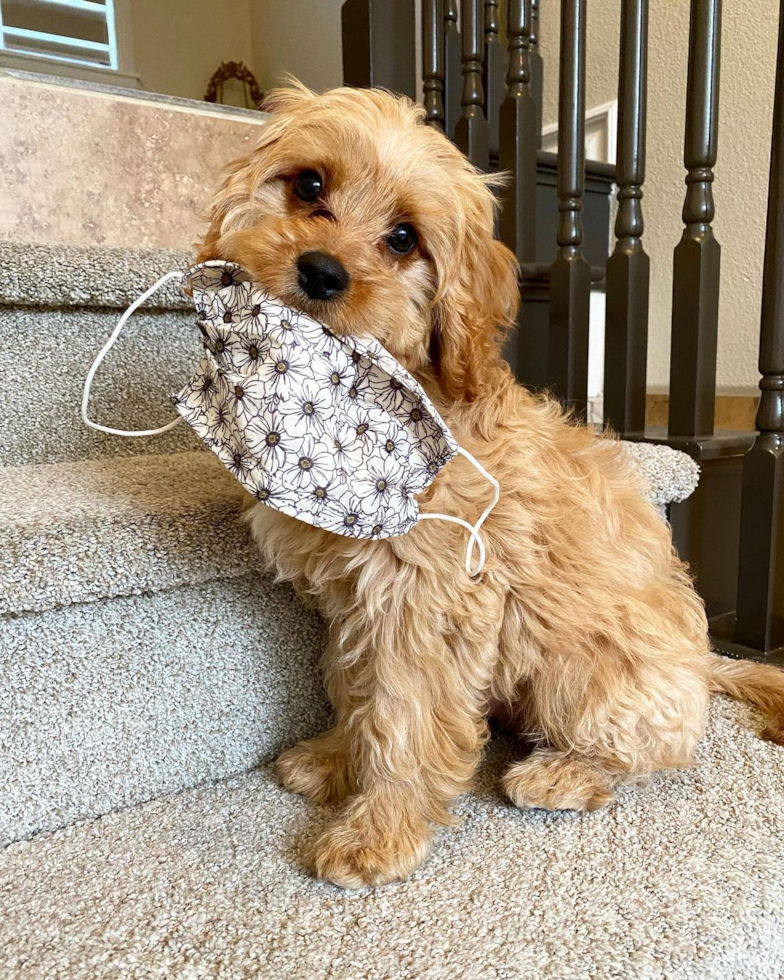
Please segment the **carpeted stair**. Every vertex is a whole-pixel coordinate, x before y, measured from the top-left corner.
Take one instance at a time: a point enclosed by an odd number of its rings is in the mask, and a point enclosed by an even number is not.
[[[86,428],[78,413],[86,370],[113,328],[122,309],[165,272],[193,261],[187,253],[0,244],[0,373],[4,379],[0,432],[0,839],[2,843],[255,767],[293,740],[323,730],[330,717],[317,667],[324,627],[314,611],[303,609],[290,590],[263,575],[241,514],[245,494],[186,425],[150,439],[112,437]],[[169,285],[135,316],[96,379],[92,416],[115,427],[152,427],[175,417],[167,395],[186,381],[199,355],[200,342],[189,300]]]
[[[87,430],[78,415],[83,378],[123,308],[161,274],[190,263],[185,253],[0,244],[0,370],[3,383],[0,441],[0,842],[10,844],[0,856],[0,976],[246,976],[279,976],[728,976],[734,950],[755,951],[767,937],[765,921],[736,908],[746,939],[716,939],[730,885],[709,883],[678,911],[679,961],[715,965],[717,973],[655,971],[651,943],[667,944],[663,891],[680,871],[674,849],[664,879],[651,865],[650,837],[674,799],[677,816],[668,841],[693,834],[700,861],[734,859],[739,795],[748,803],[754,834],[772,835],[782,807],[768,815],[739,770],[725,787],[723,776],[671,777],[643,797],[627,795],[611,816],[549,818],[518,814],[499,801],[493,782],[458,806],[468,819],[465,828],[438,840],[435,859],[410,884],[356,900],[311,882],[300,868],[294,829],[324,821],[325,815],[281,793],[263,767],[283,746],[325,728],[330,717],[317,666],[324,633],[319,618],[261,572],[242,516],[243,492],[185,425],[152,439],[122,439]],[[170,285],[137,315],[97,376],[92,415],[116,427],[152,427],[174,417],[166,395],[187,380],[200,349],[189,301]],[[689,495],[696,483],[696,468],[689,458],[663,447],[628,446],[644,472],[651,499],[661,506]],[[769,767],[769,799],[781,792],[780,756],[754,738],[725,704],[713,728],[721,770],[738,732],[754,773]],[[597,920],[586,923],[561,972],[535,972],[558,951],[552,928],[589,908],[592,881],[599,889]],[[628,927],[631,938],[608,967],[580,973],[576,963],[599,964],[602,915],[613,936]],[[378,939],[379,963],[401,960],[400,972],[361,972]],[[707,948],[697,949],[691,913],[713,923]],[[323,937],[299,963],[293,956],[302,937],[314,931]],[[728,837],[704,837],[716,806]],[[770,901],[763,874],[753,895],[760,908]],[[631,907],[641,900],[646,921],[636,923]],[[767,955],[784,964],[775,942]],[[638,974],[615,969],[638,962]]]
[[[498,776],[514,747],[498,739],[492,745],[476,791],[455,804],[460,826],[438,832],[431,857],[406,883],[351,894],[312,880],[303,865],[306,846],[335,813],[282,791],[268,767],[11,845],[0,856],[0,975],[18,980],[102,980],[106,978],[290,978],[294,980],[501,980],[779,980],[784,973],[784,749],[758,739],[761,720],[744,706],[719,698],[712,703],[708,735],[693,771],[660,776],[648,790],[625,789],[613,807],[590,814],[517,812],[498,793]]]

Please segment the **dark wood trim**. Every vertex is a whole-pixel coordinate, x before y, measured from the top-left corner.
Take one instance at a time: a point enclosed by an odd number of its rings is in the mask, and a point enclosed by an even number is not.
[[[343,73],[344,84],[356,87],[384,87],[417,100],[417,78],[415,48],[416,38],[416,23],[415,0],[346,0],[341,9]]]
[[[616,165],[600,161],[586,160],[585,164],[586,184],[586,190],[599,190],[611,195],[616,179]],[[540,149],[536,151],[537,173],[540,180],[551,173],[554,187],[557,181],[557,167],[558,157],[557,153]],[[499,169],[499,159],[491,154],[491,169]]]
[[[721,0],[691,0],[691,6],[684,161],[687,187],[683,210],[684,232],[674,254],[669,429],[672,436],[710,436],[714,428],[714,420],[721,249],[715,238],[712,225],[715,212],[712,188],[717,153],[720,65]]]
[[[505,79],[506,73],[506,54],[500,40],[500,0],[484,0],[484,33],[485,47],[483,71],[483,84],[485,95],[485,113],[488,123],[488,138],[490,148],[499,147],[499,112],[506,95]]]
[[[699,462],[730,456],[744,456],[754,441],[754,434],[747,431],[719,431],[708,437],[671,436],[665,427],[647,427],[644,432],[632,432],[625,434],[624,438],[633,441],[642,441],[669,446],[687,453]]]
[[[642,204],[645,163],[647,97],[648,0],[622,0],[618,97],[619,109],[617,156],[618,209],[615,227],[616,245],[607,265],[607,290],[604,373],[604,423],[619,433],[641,430],[645,426],[650,262],[642,243],[644,227]]]
[[[425,108],[427,121],[443,130],[445,118],[444,98],[444,0],[422,0],[422,41],[423,63],[423,101]]]
[[[743,659],[780,666],[784,666],[784,646],[772,647],[768,651],[763,651],[755,646],[749,646],[736,641],[737,625],[736,612],[729,612],[710,619],[709,624],[712,643],[714,649],[721,654],[738,659]]]
[[[537,108],[531,88],[530,38],[531,24],[531,0],[510,0],[507,26],[508,48],[507,96],[499,110],[500,130],[499,156],[500,168],[512,175],[509,184],[501,190],[502,206],[500,225],[500,237],[515,253],[519,262],[532,262],[536,259],[537,127]]]
[[[784,646],[784,62],[784,4],[781,0],[777,65],[773,118],[759,357],[761,395],[756,420],[759,433],[744,461],[740,548],[735,642],[754,649],[769,658]]]
[[[590,268],[582,253],[583,225],[581,214],[585,189],[585,149],[584,145],[585,101],[586,0],[562,0],[561,11],[558,140],[558,191],[560,219],[557,238],[558,252],[551,273],[549,322],[550,326],[548,367],[551,389],[578,418],[585,418],[587,411],[587,384],[590,292]]]
[[[484,49],[484,33],[481,29],[480,10],[480,0],[461,0],[462,72],[461,116],[456,125],[454,138],[455,142],[475,166],[485,171],[489,169],[489,131],[484,109],[484,94],[482,80]]]
[[[537,137],[536,149],[541,149],[542,144],[543,90],[543,62],[540,50],[540,35],[539,0],[532,0],[531,11],[531,79],[532,93],[537,109],[536,133]]]
[[[462,113],[461,100],[462,84],[461,39],[458,27],[458,0],[445,0],[444,15],[444,65],[445,81],[444,85],[445,99],[445,131],[450,138],[454,138],[455,128]]]

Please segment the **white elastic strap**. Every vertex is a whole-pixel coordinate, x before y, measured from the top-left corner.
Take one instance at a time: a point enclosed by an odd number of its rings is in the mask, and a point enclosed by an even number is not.
[[[81,417],[87,426],[107,434],[123,436],[149,436],[159,434],[169,430],[181,421],[181,415],[166,425],[155,429],[130,431],[111,428],[92,421],[88,416],[88,408],[91,388],[96,372],[107,353],[111,350],[131,315],[166,282],[176,278],[182,280],[185,275],[181,272],[170,272],[163,276],[151,287],[135,300],[121,316],[113,332],[96,357],[88,373],[84,386],[81,407]]]
[[[485,565],[486,551],[479,530],[498,502],[500,495],[500,483],[466,450],[458,446],[457,452],[462,455],[475,466],[482,476],[490,482],[494,489],[493,499],[473,526],[463,519],[452,515],[425,513],[420,514],[420,519],[438,519],[455,523],[467,529],[471,535],[467,546],[465,567],[468,574],[472,577],[479,575]],[[479,549],[479,560],[477,566],[472,569],[471,565],[475,544]]]

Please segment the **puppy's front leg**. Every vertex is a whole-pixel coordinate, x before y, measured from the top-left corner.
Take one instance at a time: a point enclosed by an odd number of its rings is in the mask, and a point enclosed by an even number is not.
[[[423,861],[429,850],[433,822],[452,823],[448,802],[468,788],[485,738],[484,695],[487,688],[488,632],[481,635],[481,624],[472,623],[465,631],[450,632],[448,639],[434,631],[421,611],[406,624],[397,622],[393,631],[384,622],[345,657],[328,665],[327,684],[339,713],[341,726],[348,736],[357,790],[336,822],[317,839],[312,849],[312,864],[317,875],[344,887],[374,885],[405,878]]]

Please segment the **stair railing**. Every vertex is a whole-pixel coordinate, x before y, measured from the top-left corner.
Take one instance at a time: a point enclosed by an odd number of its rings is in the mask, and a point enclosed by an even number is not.
[[[615,227],[616,244],[607,264],[604,375],[604,422],[620,434],[643,433],[645,429],[650,261],[642,242],[644,227],[642,204],[645,168],[647,107],[648,0],[623,0],[621,14],[616,175],[618,206]]]
[[[780,7],[777,68],[774,101],[762,301],[759,361],[761,395],[756,420],[758,435],[743,461],[742,501],[736,615],[731,613],[716,621],[714,631],[719,637],[719,648],[738,656],[784,663],[784,3]]]
[[[523,384],[549,388],[583,418],[587,399],[590,290],[606,285],[605,423],[623,437],[667,444],[690,453],[701,465],[701,483],[689,500],[670,509],[675,545],[690,563],[707,604],[717,646],[736,655],[784,663],[784,85],[784,0],[782,4],[771,163],[760,354],[761,386],[757,439],[748,433],[714,432],[720,253],[714,233],[713,169],[717,160],[722,0],[690,0],[689,52],[684,149],[686,176],[682,237],[674,251],[669,420],[665,431],[645,427],[650,264],[643,243],[649,0],[621,0],[620,66],[618,88],[619,120],[616,167],[589,163],[586,185],[585,136],[586,0],[560,0],[561,17],[557,177],[553,182],[554,157],[541,151],[542,60],[539,48],[539,3],[556,0],[507,0],[505,84],[498,40],[504,34],[498,0],[460,0],[426,0],[422,0],[423,91],[428,121],[443,128],[481,169],[501,167],[513,177],[503,194],[504,211],[498,232],[521,261],[522,329],[506,351]],[[348,0],[344,6],[344,44],[347,8],[353,8],[354,39],[375,48],[364,56],[364,76],[355,71],[359,56],[352,50],[347,78],[354,84],[380,85],[411,94],[395,80],[410,76],[399,44],[381,36],[393,13],[402,37],[410,37],[410,0]],[[614,250],[587,261],[583,221],[587,185],[609,174],[616,179],[618,205]],[[542,206],[556,182],[558,221],[546,248],[554,261],[542,262],[542,238],[553,218]],[[398,54],[394,73],[389,55],[374,50],[385,45]]]
[[[485,37],[480,18],[480,0],[461,0],[462,68],[462,93],[461,98],[462,114],[455,127],[454,141],[474,165],[483,170],[489,170],[489,129],[484,107],[485,93],[482,80],[485,48]]]
[[[557,187],[559,218],[557,237],[558,252],[550,271],[548,363],[551,390],[577,417],[586,418],[587,398],[591,272],[590,267],[582,252],[583,230],[582,210],[585,187],[585,70],[586,48],[586,0],[563,0],[561,7]]]
[[[684,232],[674,254],[669,416],[668,430],[670,435],[690,438],[709,437],[714,434],[714,424],[721,248],[714,235],[712,224],[715,214],[712,186],[714,179],[713,168],[717,160],[721,31],[721,0],[692,0],[691,4],[684,154],[687,187],[683,210]]]
[[[521,263],[533,263],[536,259],[536,225],[537,143],[540,135],[538,127],[538,111],[532,89],[531,38],[532,24],[532,0],[510,0],[507,27],[508,48],[507,95],[499,110],[499,166],[510,175],[510,183],[501,191],[502,203],[500,236]]]

